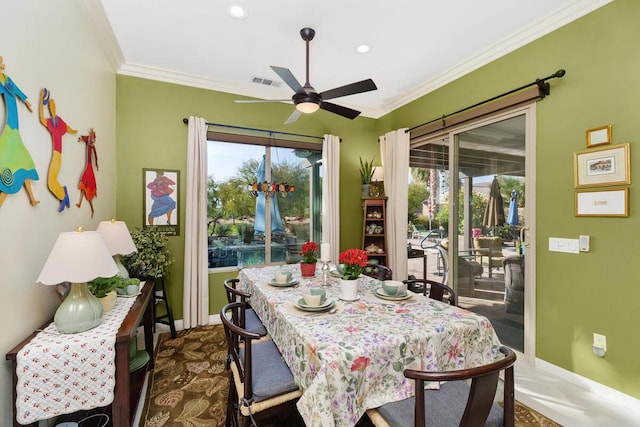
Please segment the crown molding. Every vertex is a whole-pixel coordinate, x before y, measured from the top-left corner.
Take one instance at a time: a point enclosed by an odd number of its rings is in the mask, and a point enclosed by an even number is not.
[[[613,1],[614,0],[574,0],[574,1],[535,23],[528,26],[486,49],[469,59],[447,70],[403,95],[396,97],[383,107],[370,108],[344,103],[342,105],[361,111],[361,116],[377,119],[439,88],[571,22]],[[122,53],[99,0],[86,1],[78,0],[93,22],[98,26],[103,44],[116,71],[119,74],[240,95],[253,98],[272,99],[289,98],[289,94],[283,96],[281,89],[266,87],[262,88],[250,87],[218,81],[205,77],[139,64],[127,62]]]
[[[524,28],[481,52],[475,56],[449,69],[405,94],[396,98],[386,105],[382,114],[373,118],[378,118],[419,98],[503,56],[593,11],[613,1],[614,0],[594,0],[588,1],[576,0],[539,21]]]
[[[77,0],[79,6],[88,19],[93,25],[94,33],[107,56],[107,59],[115,72],[126,62],[124,56],[117,41],[117,39],[107,18],[105,11],[100,0]]]

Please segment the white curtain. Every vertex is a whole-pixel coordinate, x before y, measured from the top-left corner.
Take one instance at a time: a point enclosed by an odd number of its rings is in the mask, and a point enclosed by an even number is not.
[[[409,135],[404,128],[387,133],[379,138],[384,175],[385,192],[388,198],[386,210],[387,216],[387,243],[388,263],[393,272],[393,278],[397,280],[404,280],[408,278],[407,259],[408,191],[409,155]]]
[[[335,135],[324,135],[322,156],[323,166],[322,210],[322,243],[330,243],[331,248],[330,257],[332,262],[336,263],[339,255],[340,239],[340,212],[339,199],[340,191],[339,187],[340,167],[340,138]]]
[[[209,320],[208,260],[207,255],[207,195],[206,191],[207,169],[206,147],[207,143],[207,125],[205,119],[191,116],[188,121],[188,148],[186,181],[187,187],[186,200],[185,233],[184,276],[183,309],[183,324],[185,329],[208,324]]]

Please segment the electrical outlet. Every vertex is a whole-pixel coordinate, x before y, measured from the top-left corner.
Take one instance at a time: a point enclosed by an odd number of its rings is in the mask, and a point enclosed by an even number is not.
[[[606,337],[606,336],[600,334],[594,333],[593,336],[593,346],[604,350],[605,351],[607,350]]]
[[[590,236],[586,235],[580,235],[579,238],[579,250],[582,252],[589,252],[590,248]]]

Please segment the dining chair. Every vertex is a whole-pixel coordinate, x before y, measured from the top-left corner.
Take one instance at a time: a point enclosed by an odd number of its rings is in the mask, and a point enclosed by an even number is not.
[[[246,302],[234,302],[226,305],[221,310],[220,317],[223,324],[231,358],[231,377],[227,408],[226,427],[248,426],[275,417],[281,421],[295,409],[295,405],[302,393],[295,383],[292,374],[275,344],[270,340],[257,342],[263,335],[249,331],[239,325],[239,321],[247,307]]]
[[[227,297],[228,303],[239,302],[247,303],[247,309],[243,311],[243,315],[240,320],[240,326],[252,332],[262,335],[266,335],[267,331],[263,324],[253,309],[248,304],[247,300],[251,295],[248,293],[237,289],[237,284],[239,283],[239,279],[235,278],[224,280],[224,286]]]
[[[392,280],[392,271],[389,267],[378,264],[370,263],[365,267],[364,274],[368,276],[376,278],[381,281],[388,280]]]
[[[504,357],[486,365],[460,370],[436,372],[432,371],[404,370],[404,376],[415,380],[415,397],[386,404],[376,409],[367,409],[367,414],[375,427],[407,426],[424,427],[426,423],[429,427],[440,426],[444,427],[457,426],[463,427],[492,426],[514,427],[515,422],[514,379],[513,366],[516,360],[516,355],[509,347],[501,346],[500,351]],[[493,402],[499,380],[499,374],[504,370],[504,381],[503,408]],[[440,381],[440,389],[424,389],[425,381]],[[470,378],[471,384],[466,383]]]
[[[407,288],[413,292],[422,293],[432,299],[447,303],[451,305],[455,305],[455,291],[448,286],[435,281],[422,279],[409,279],[403,281],[407,286]]]

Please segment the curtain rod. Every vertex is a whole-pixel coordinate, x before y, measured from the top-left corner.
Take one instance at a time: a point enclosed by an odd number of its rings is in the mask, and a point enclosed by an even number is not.
[[[466,111],[519,91],[534,85],[537,85],[543,93],[543,97],[550,94],[550,84],[545,82],[550,79],[563,77],[566,73],[565,69],[560,69],[550,76],[540,79],[536,79],[535,81],[517,88],[493,97],[456,111],[426,122],[405,130],[405,134],[420,127],[442,120],[446,118]]]
[[[284,132],[269,130],[254,128],[238,126],[231,125],[221,124],[210,122],[206,122],[206,126],[214,126],[230,128],[244,130],[263,132],[271,134],[277,134],[303,137],[324,140],[324,137],[318,136],[300,134]],[[183,118],[182,120],[184,124],[188,124],[188,118]]]

